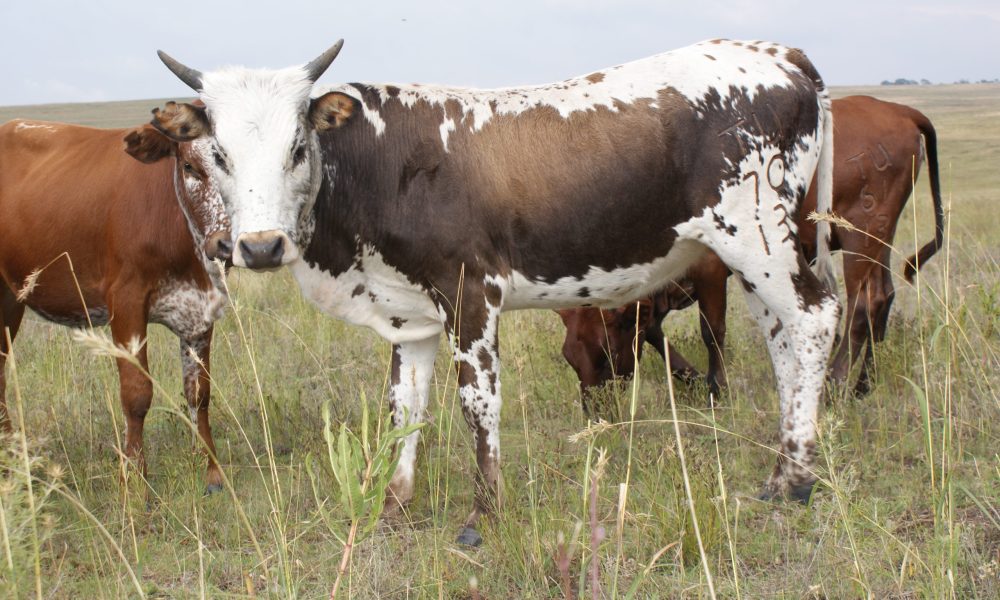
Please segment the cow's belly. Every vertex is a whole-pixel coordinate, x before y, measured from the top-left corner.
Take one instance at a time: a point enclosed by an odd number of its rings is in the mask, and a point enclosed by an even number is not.
[[[164,325],[181,338],[188,339],[202,335],[221,317],[226,305],[227,299],[224,293],[214,288],[203,289],[189,282],[172,280],[163,282],[159,287],[157,294],[150,308],[149,321]]]
[[[664,257],[656,259],[648,263],[636,264],[608,271],[594,266],[582,277],[564,277],[552,282],[532,280],[516,270],[507,278],[503,309],[510,310],[529,308],[566,308],[584,306],[594,306],[612,308],[654,293],[672,281],[681,279],[691,265],[703,255],[707,248],[699,243],[689,240],[679,240]]]
[[[367,326],[393,344],[423,340],[439,334],[443,329],[444,317],[422,288],[409,282],[404,275],[382,261],[379,255],[366,253],[365,257],[345,272],[335,277],[319,268],[300,260],[291,264],[290,268],[304,295],[324,313],[356,325]]]
[[[59,325],[76,328],[81,328],[94,327],[106,325],[109,321],[109,312],[106,306],[101,305],[97,306],[89,306],[85,314],[82,308],[75,311],[71,310],[67,311],[51,311],[44,307],[36,306],[29,304],[34,312],[48,321]]]

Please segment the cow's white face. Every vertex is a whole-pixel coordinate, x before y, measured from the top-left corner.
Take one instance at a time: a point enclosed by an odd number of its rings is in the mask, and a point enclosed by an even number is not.
[[[311,213],[322,180],[317,130],[336,125],[341,104],[322,99],[311,100],[310,95],[314,82],[334,58],[340,47],[339,43],[308,65],[278,70],[255,70],[243,68],[229,68],[202,74],[161,55],[166,65],[186,83],[197,90],[204,106],[168,104],[162,111],[155,111],[153,125],[176,140],[196,140],[206,154],[206,167],[223,200],[223,205],[231,224],[234,265],[258,269],[274,268],[295,261],[308,241]]]
[[[278,71],[229,70],[205,74],[202,95],[211,129],[206,139],[210,154],[209,166],[212,178],[216,181],[231,220],[234,245],[233,263],[242,267],[273,267],[289,263],[296,259],[305,240],[301,239],[302,223],[311,210],[320,185],[319,152],[316,131],[307,121],[311,83],[301,68]]]

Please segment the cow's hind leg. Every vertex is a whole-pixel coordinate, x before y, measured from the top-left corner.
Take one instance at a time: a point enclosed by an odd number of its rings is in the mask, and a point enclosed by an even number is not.
[[[23,317],[25,306],[18,302],[15,295],[4,283],[0,282],[0,431],[7,433],[13,432],[6,399],[6,383],[5,366],[10,347],[8,343],[8,335],[11,342],[15,339]]]
[[[500,449],[499,425],[501,404],[498,340],[499,317],[503,299],[503,288],[487,278],[482,286],[472,285],[467,277],[458,322],[451,324],[452,342],[455,363],[458,371],[458,386],[464,416],[471,431],[478,467],[475,482],[474,505],[458,538],[458,543],[475,546],[481,545],[482,539],[476,527],[481,516],[495,512],[499,503]]]
[[[389,397],[394,426],[398,428],[422,422],[428,401],[439,337],[437,334],[429,339],[394,345],[392,350],[391,379]],[[416,453],[420,432],[413,432],[404,438],[399,447],[399,460],[386,497],[384,515],[391,516],[395,514],[411,500],[413,494]]]
[[[871,336],[873,308],[880,305],[880,288],[877,284],[879,266],[867,256],[850,252],[850,247],[844,252],[844,276],[846,291],[846,320],[843,338],[841,339],[830,369],[830,379],[839,383],[846,381],[852,366],[871,343]]]
[[[741,280],[749,306],[767,341],[777,382],[780,401],[779,452],[776,468],[764,486],[764,497],[773,497],[788,493],[801,500],[808,499],[816,478],[813,471],[818,403],[823,387],[826,367],[839,314],[839,307],[835,298],[809,269],[795,244],[794,235],[787,226],[776,220],[760,225],[739,221],[732,227],[716,227],[717,218],[727,221],[718,214],[716,219],[697,222],[683,232],[709,245]]]
[[[726,330],[727,290],[728,269],[717,259],[709,261],[701,260],[699,274],[693,278],[700,316],[701,335],[708,354],[708,368],[706,379],[713,398],[718,400],[721,388],[726,385],[726,378],[724,360],[724,347]]]
[[[223,487],[222,473],[217,461],[216,450],[209,421],[209,408],[211,387],[210,374],[210,351],[213,332],[211,326],[204,334],[188,339],[181,338],[180,346],[185,396],[189,407],[191,422],[196,425],[198,433],[208,458],[208,462],[205,495],[221,491]]]
[[[895,292],[892,282],[892,275],[888,265],[888,252],[886,252],[883,263],[876,268],[871,277],[871,285],[873,289],[870,302],[869,319],[871,324],[866,351],[854,390],[855,396],[863,396],[871,392],[871,378],[870,371],[874,366],[874,345],[884,340],[886,332],[890,310],[894,300]]]

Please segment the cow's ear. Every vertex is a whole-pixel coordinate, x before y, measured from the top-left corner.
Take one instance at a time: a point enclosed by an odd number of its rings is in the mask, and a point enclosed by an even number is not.
[[[564,325],[568,326],[571,319],[577,312],[575,309],[559,309],[554,312],[557,312],[563,321]]]
[[[355,109],[356,100],[340,92],[331,92],[312,100],[309,111],[310,120],[318,131],[325,131],[339,127],[345,123],[352,115]]]
[[[204,106],[193,104],[179,104],[170,101],[162,109],[154,107],[153,112],[152,126],[173,140],[179,142],[191,141],[210,132],[211,128]]]
[[[144,163],[154,163],[176,153],[177,143],[150,125],[144,126],[131,130],[124,138],[126,152],[134,158]]]

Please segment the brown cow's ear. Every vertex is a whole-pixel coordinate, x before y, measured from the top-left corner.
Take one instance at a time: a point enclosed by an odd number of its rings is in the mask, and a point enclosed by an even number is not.
[[[652,318],[653,310],[652,301],[649,299],[643,299],[636,302],[632,302],[616,310],[614,313],[619,325],[622,330],[630,330],[635,328],[638,320],[638,329],[643,330],[648,327]],[[638,318],[637,315],[637,307],[638,309]]]
[[[310,120],[318,131],[327,131],[341,126],[351,117],[355,109],[356,100],[340,92],[331,92],[311,101],[309,116]]]
[[[653,299],[643,299],[638,302],[639,306],[639,327],[643,329],[651,326],[654,312],[653,307]]]
[[[576,314],[576,309],[558,309],[554,311],[557,312],[563,321],[564,325],[568,325],[569,319]]]
[[[151,123],[155,128],[175,141],[180,142],[191,141],[210,132],[211,127],[203,106],[192,104],[178,104],[171,101],[166,104],[163,109],[153,108],[153,118]]]
[[[154,163],[176,153],[177,143],[158,131],[152,125],[145,125],[129,132],[124,138],[126,152],[134,158],[144,163]]]

